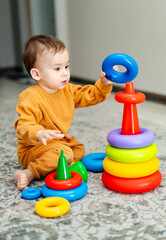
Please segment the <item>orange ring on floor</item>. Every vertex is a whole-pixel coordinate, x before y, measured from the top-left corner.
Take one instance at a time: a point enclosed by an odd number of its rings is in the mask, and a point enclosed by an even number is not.
[[[65,180],[59,180],[55,179],[56,177],[56,172],[51,173],[47,175],[45,179],[45,183],[47,186],[48,187],[55,190],[67,190],[75,188],[79,186],[82,182],[82,177],[79,173],[71,171],[71,174],[72,178]]]
[[[109,174],[105,171],[103,172],[102,177],[103,184],[108,188],[114,191],[124,193],[141,193],[153,190],[154,189],[160,185],[162,178],[162,176],[159,170],[158,170],[153,174],[145,177],[137,178],[123,178],[114,176]]]

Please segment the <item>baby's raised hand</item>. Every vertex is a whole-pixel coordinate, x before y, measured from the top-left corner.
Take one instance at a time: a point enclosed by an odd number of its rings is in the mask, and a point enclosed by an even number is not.
[[[106,75],[105,72],[101,72],[100,77],[101,81],[103,84],[108,86],[112,84],[112,81],[108,80],[105,76]]]
[[[112,81],[107,79],[105,76],[106,76],[105,72],[101,72],[100,77],[101,81],[104,85],[108,85],[108,86],[112,84]],[[119,72],[119,70],[118,66],[115,65],[113,68],[115,71]]]
[[[42,143],[45,145],[47,145],[47,140],[51,140],[56,138],[59,139],[63,138],[65,135],[60,132],[61,131],[55,130],[39,130],[36,134],[37,139]]]

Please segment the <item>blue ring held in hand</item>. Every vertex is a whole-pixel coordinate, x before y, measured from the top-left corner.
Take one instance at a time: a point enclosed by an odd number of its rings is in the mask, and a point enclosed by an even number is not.
[[[73,201],[77,200],[81,198],[86,194],[88,189],[87,185],[83,180],[81,184],[77,187],[72,189],[66,190],[55,190],[50,188],[46,186],[46,184],[43,185],[42,190],[42,194],[45,198],[50,197],[60,197],[64,198],[70,202]]]
[[[22,194],[21,194],[24,199],[32,200],[35,199],[39,198],[41,195],[41,190],[39,188],[33,187],[29,187],[31,188],[27,188],[22,191]]]
[[[108,55],[110,56],[106,57],[102,64],[102,69],[106,74],[106,78],[107,78],[113,82],[120,83],[124,83],[132,81],[137,75],[138,73],[138,66],[136,61],[131,57],[125,54],[119,53],[115,53],[117,54]],[[124,72],[118,72],[113,69],[113,68],[115,65],[119,65],[123,66],[128,70]]]
[[[93,154],[89,154],[83,157],[81,161],[84,165],[88,171],[97,172],[103,172],[104,170],[103,165],[103,161],[106,156],[106,154],[104,153],[91,153]]]

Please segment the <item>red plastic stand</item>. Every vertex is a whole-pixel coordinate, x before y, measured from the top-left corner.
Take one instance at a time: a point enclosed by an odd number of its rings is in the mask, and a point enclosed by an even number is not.
[[[145,101],[145,96],[143,93],[137,92],[134,91],[134,86],[133,82],[127,82],[125,92],[120,92],[116,93],[115,98],[116,101],[122,103],[124,103],[123,116],[121,132],[121,134],[126,135],[131,135],[138,134],[140,133],[139,122],[138,117],[136,104],[141,103],[144,101]]]

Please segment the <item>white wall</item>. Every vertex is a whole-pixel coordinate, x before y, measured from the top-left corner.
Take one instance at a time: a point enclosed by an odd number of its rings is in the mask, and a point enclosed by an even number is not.
[[[57,8],[58,6],[57,2],[63,2],[65,7],[60,9],[59,15],[61,16],[61,20],[68,30],[67,37],[61,40],[66,40],[69,47],[69,49],[72,67],[72,75],[78,77],[94,80],[98,78],[101,70],[101,64],[105,57],[112,53],[120,52],[125,53],[133,57],[137,62],[139,66],[139,73],[136,79],[134,80],[135,88],[154,93],[166,95],[166,78],[165,74],[166,62],[166,0],[160,0],[108,0],[55,0],[56,6]],[[57,26],[58,30],[62,26],[59,22]],[[64,8],[67,9],[67,14],[64,15]],[[58,37],[64,37],[64,34],[59,34]]]
[[[41,34],[48,34],[55,35],[55,31],[54,20],[55,22],[54,15],[54,7],[53,0],[30,0],[30,4],[31,20],[32,35]]]
[[[55,23],[56,37],[60,38],[61,40],[65,42],[65,44],[68,49],[68,51],[70,51],[69,36],[70,32],[69,34],[68,17],[68,13],[67,4],[66,0],[54,0],[54,7]]]
[[[27,24],[29,24],[28,13],[27,5],[25,0],[24,1],[22,0],[17,0],[18,2],[18,9],[19,19],[20,20],[19,23],[20,30],[19,28],[20,33],[21,43],[20,49],[21,47],[21,54],[22,54],[24,47],[25,43],[30,36],[30,28],[29,30],[30,26]]]
[[[9,0],[0,0],[0,33],[1,31],[0,38],[0,68],[11,67],[15,66],[16,65],[15,60],[15,56],[13,40],[12,21],[10,11],[10,4]]]
[[[1,31],[0,40],[0,68],[8,68],[21,67],[20,64],[21,60],[18,63],[19,54],[21,59],[21,54],[24,46],[24,42],[29,38],[28,25],[27,12],[27,8],[26,1],[21,0],[17,0],[16,3],[18,7],[18,16],[15,16],[15,9],[12,8],[12,5],[10,0],[0,0],[0,33]],[[13,16],[18,17],[19,21],[19,25],[14,27],[13,20]],[[21,46],[17,46],[16,47],[15,35],[17,39],[17,43],[21,44]],[[21,52],[17,52],[19,48],[20,47]],[[19,36],[17,34],[18,32]]]

